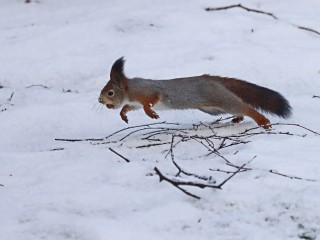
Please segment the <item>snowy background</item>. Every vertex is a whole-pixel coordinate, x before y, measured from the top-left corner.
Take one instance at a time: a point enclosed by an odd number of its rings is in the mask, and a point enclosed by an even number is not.
[[[294,126],[276,126],[276,131],[288,131],[298,134],[308,134],[304,138],[293,136],[266,135],[256,136],[250,144],[228,150],[223,153],[239,166],[256,156],[258,157],[247,165],[253,170],[237,175],[220,190],[191,190],[201,197],[201,201],[189,197],[167,183],[160,182],[153,169],[156,165],[164,173],[174,173],[175,169],[164,153],[168,145],[142,150],[136,149],[138,135],[132,135],[124,145],[92,145],[87,142],[74,143],[55,141],[56,138],[102,138],[127,126],[120,118],[118,111],[107,109],[96,102],[100,91],[107,81],[112,63],[122,55],[127,59],[125,71],[129,77],[141,76],[147,78],[160,79],[207,74],[240,78],[281,92],[290,102],[293,108],[293,116],[288,121],[268,116],[272,122],[296,123],[319,132],[320,98],[312,98],[320,95],[320,35],[299,29],[295,25],[303,26],[320,31],[320,1],[278,0],[241,1],[244,6],[272,13],[279,19],[238,9],[206,13],[205,7],[219,7],[240,2],[199,0],[133,0],[129,1],[119,0],[35,0],[28,4],[21,0],[0,0],[0,240],[63,239],[79,240],[134,239],[320,239],[320,137]],[[203,159],[204,149],[196,145],[186,144],[177,149],[176,160],[188,170],[202,174],[203,169],[224,167],[223,161],[214,155]],[[211,116],[192,110],[159,112],[162,121],[175,122],[183,129],[201,121],[207,124],[214,120]],[[155,122],[139,110],[128,114],[131,126]],[[225,128],[224,134],[231,134],[256,126],[250,118],[243,123]],[[314,182],[292,179],[269,173],[270,169],[293,176],[315,180]],[[131,160],[128,164],[109,150],[110,146]]]

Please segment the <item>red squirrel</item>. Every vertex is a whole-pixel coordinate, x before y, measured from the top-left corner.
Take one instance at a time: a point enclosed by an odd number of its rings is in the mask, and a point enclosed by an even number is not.
[[[271,113],[283,118],[288,118],[291,114],[291,107],[288,101],[279,93],[270,89],[241,80],[230,78],[215,76],[205,75],[164,80],[153,80],[138,78],[127,78],[124,73],[124,65],[125,61],[122,57],[115,61],[111,69],[110,80],[102,90],[98,101],[110,109],[117,109],[121,108],[120,115],[123,121],[128,122],[127,112],[141,108],[143,108],[146,114],[151,118],[158,120],[159,116],[154,110],[198,109],[203,112],[213,115],[228,113],[235,116],[232,122],[237,123],[242,121],[245,115],[251,118],[259,125],[266,129],[271,127],[269,119],[254,109],[259,109],[265,112]]]

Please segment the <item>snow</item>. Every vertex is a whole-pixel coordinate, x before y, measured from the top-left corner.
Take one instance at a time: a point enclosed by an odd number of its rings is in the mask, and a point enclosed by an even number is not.
[[[161,79],[208,74],[240,78],[281,92],[290,102],[293,108],[293,117],[285,121],[269,115],[271,122],[295,123],[319,132],[320,99],[311,97],[320,94],[320,35],[299,29],[295,25],[304,26],[320,31],[320,1],[276,0],[241,1],[242,5],[275,14],[279,19],[238,9],[207,13],[203,8],[230,5],[229,1],[153,0],[111,1],[95,0],[35,0],[28,4],[21,0],[1,0],[0,5],[0,151],[0,239],[10,240],[35,239],[228,239],[318,239],[320,235],[320,187],[319,136],[295,126],[276,125],[273,131],[307,134],[305,138],[285,135],[256,135],[249,144],[226,149],[221,153],[239,166],[258,156],[247,165],[253,170],[238,174],[219,190],[187,188],[191,192],[199,196],[201,200],[191,198],[164,181],[160,183],[153,170],[156,166],[169,177],[177,173],[169,157],[165,158],[169,145],[140,149],[135,148],[145,142],[138,141],[145,132],[139,132],[128,137],[121,147],[119,143],[93,145],[88,142],[69,142],[55,141],[56,138],[80,139],[87,138],[103,138],[125,127],[158,122],[147,117],[142,110],[128,113],[129,126],[121,120],[118,111],[106,109],[97,102],[100,91],[107,81],[111,64],[122,55],[127,59],[125,71],[128,76]],[[177,144],[175,159],[184,169],[194,173],[210,175],[219,182],[224,177],[208,168],[226,168],[225,162],[216,156],[204,157],[206,149],[193,142]],[[158,111],[161,120],[181,124],[176,128],[192,128],[192,124],[208,124],[216,119],[197,110],[183,111]],[[243,123],[219,129],[221,135],[232,135],[256,126],[250,118]],[[304,180],[293,179],[269,173],[271,169],[280,173],[303,178]],[[129,164],[110,151],[110,147],[130,159]],[[115,135],[112,139],[124,138],[128,130]],[[198,133],[209,134],[207,129],[200,129]],[[172,137],[168,136],[162,140],[170,142]]]

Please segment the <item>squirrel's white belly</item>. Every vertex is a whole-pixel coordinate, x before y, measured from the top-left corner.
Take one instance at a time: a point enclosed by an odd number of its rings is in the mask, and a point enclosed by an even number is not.
[[[135,108],[133,109],[139,109],[143,107],[144,106],[140,103],[135,101],[131,101],[125,100],[122,104],[122,106],[129,105],[133,107]]]
[[[166,105],[164,104],[160,101],[158,102],[154,105],[150,104],[150,107],[155,110],[170,110],[170,108]],[[124,101],[123,106],[125,105],[129,105],[133,107],[135,108],[133,109],[138,109],[143,108],[143,105],[141,103],[133,101]]]

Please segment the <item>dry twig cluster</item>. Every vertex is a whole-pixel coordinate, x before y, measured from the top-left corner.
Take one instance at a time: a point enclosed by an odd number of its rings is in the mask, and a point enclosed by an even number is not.
[[[229,134],[225,134],[227,128],[234,125],[229,122],[230,118],[221,118],[210,124],[198,123],[189,127],[185,127],[177,123],[173,123],[161,122],[128,127],[115,132],[106,137],[102,138],[70,139],[56,139],[57,141],[76,142],[88,142],[95,146],[100,145],[106,145],[111,152],[115,154],[128,163],[133,160],[125,156],[119,152],[130,150],[141,157],[142,150],[153,151],[162,153],[164,158],[169,158],[172,165],[176,171],[176,174],[166,174],[161,171],[158,166],[154,167],[154,171],[151,175],[157,175],[161,182],[166,182],[188,195],[195,198],[200,199],[200,197],[190,192],[190,188],[211,189],[221,189],[229,181],[237,175],[254,169],[247,166],[257,157],[255,156],[241,164],[234,163],[230,156],[236,156],[244,145],[251,143],[254,137],[261,135],[284,135],[294,137],[306,137],[308,134],[299,134],[274,130],[266,131],[259,127],[250,128],[238,133]],[[184,169],[176,159],[176,155],[181,150],[188,153],[195,150],[199,153],[198,158],[215,159],[220,159],[220,165],[216,162],[210,162],[210,167],[205,170],[207,174],[201,174],[191,173]],[[316,180],[293,176],[279,172],[273,169],[263,169],[265,172],[292,179],[308,181],[316,181]],[[272,126],[287,126],[296,127],[313,134],[320,135],[320,134],[305,127],[297,124],[285,124],[277,123]],[[223,177],[217,183],[212,174],[221,174]],[[129,153],[132,159],[134,154]],[[184,162],[180,158],[179,162]],[[205,154],[201,154],[204,150]]]

